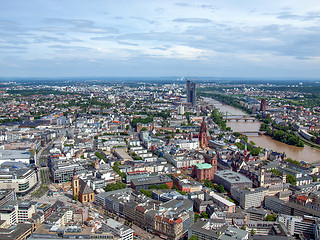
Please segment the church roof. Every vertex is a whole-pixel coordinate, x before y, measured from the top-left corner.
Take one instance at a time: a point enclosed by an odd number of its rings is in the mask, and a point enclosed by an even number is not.
[[[208,169],[212,168],[212,165],[208,163],[201,163],[194,165],[199,169]]]
[[[79,184],[80,186],[79,193],[83,195],[86,194],[94,193],[93,192],[93,190],[88,186],[86,182],[81,179],[79,179]]]

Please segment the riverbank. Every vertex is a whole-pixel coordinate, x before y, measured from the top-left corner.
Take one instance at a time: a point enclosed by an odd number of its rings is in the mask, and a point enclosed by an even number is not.
[[[291,158],[295,160],[308,162],[311,163],[315,163],[320,161],[320,150],[316,149],[306,145],[303,148],[285,144],[278,141],[274,140],[270,137],[265,135],[253,136],[248,135],[248,141],[254,141],[258,147],[265,148],[282,153],[285,152],[287,157]],[[238,132],[259,131],[262,122],[256,122],[234,121],[227,121],[227,127],[230,127],[234,132]],[[240,110],[231,106],[222,103],[214,99],[210,98],[204,98],[204,101],[215,106],[220,111],[224,113],[228,112],[229,113],[235,115],[248,115]]]

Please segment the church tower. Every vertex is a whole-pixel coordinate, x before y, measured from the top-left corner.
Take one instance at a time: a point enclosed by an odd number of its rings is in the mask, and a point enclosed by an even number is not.
[[[73,194],[73,198],[76,198],[76,195],[78,198],[79,194],[79,178],[77,174],[76,169],[74,169],[72,183]]]
[[[203,120],[200,127],[199,139],[200,145],[202,148],[206,148],[208,144],[207,127],[205,121],[205,117],[203,117]]]
[[[99,170],[99,159],[96,159],[95,162],[95,169],[98,170]]]

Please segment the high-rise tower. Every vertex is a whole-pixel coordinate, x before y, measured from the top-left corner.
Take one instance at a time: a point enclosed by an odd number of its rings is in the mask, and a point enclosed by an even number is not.
[[[260,105],[260,111],[264,111],[262,112],[266,111],[266,99],[262,99]]]
[[[196,102],[197,98],[196,93],[197,95],[197,84],[188,80],[186,80],[187,94],[187,101],[189,104],[190,102],[192,106],[196,106]]]

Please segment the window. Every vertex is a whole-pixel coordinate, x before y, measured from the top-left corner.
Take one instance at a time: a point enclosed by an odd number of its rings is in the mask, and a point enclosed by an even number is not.
[[[29,180],[28,182],[21,184],[18,185],[19,189],[19,191],[26,191],[29,187]]]

